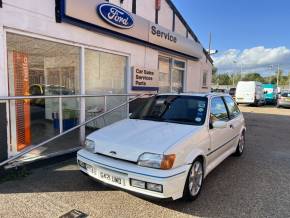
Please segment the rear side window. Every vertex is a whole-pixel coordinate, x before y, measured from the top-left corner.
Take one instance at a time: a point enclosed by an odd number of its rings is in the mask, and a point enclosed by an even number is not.
[[[228,113],[225,105],[224,102],[221,97],[213,97],[211,101],[211,118],[210,116],[211,122],[218,121],[228,121]]]
[[[236,117],[240,114],[240,111],[238,107],[231,97],[227,97],[229,96],[225,97],[224,98],[224,99],[226,103],[227,107],[229,111],[230,120],[231,119],[232,119]]]

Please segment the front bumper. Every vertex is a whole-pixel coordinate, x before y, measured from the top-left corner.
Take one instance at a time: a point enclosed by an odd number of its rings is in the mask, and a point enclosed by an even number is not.
[[[161,170],[143,167],[137,165],[137,164],[124,161],[107,157],[89,152],[85,150],[80,150],[77,155],[78,164],[81,162],[86,164],[89,168],[85,168],[80,166],[80,170],[85,173],[91,177],[104,183],[122,189],[148,196],[156,198],[166,199],[171,198],[175,200],[182,197],[183,193],[184,185],[191,165],[185,165],[174,169],[168,170]],[[162,192],[153,191],[141,188],[131,186],[132,179],[146,182],[147,183],[152,183],[162,185]],[[112,181],[105,178],[101,176],[104,172],[114,176],[114,178],[120,178],[121,182]]]
[[[254,104],[255,103],[255,99],[249,98],[237,98],[236,96],[236,103],[241,104]]]
[[[288,101],[279,101],[276,103],[280,106],[285,107],[290,107],[290,102]]]

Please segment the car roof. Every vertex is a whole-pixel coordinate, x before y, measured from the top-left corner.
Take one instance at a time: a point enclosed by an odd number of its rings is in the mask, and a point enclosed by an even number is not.
[[[190,96],[203,97],[207,97],[209,98],[219,96],[217,97],[224,96],[230,96],[229,94],[225,93],[220,93],[210,92],[206,93],[192,92],[185,92],[181,93],[166,93],[158,94],[158,96],[166,95],[177,96]]]

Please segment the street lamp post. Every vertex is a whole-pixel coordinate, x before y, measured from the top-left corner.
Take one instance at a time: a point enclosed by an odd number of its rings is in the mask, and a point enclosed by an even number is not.
[[[242,78],[243,64],[240,64],[240,74],[241,80]],[[234,64],[238,64],[238,61],[236,60],[233,61]],[[233,80],[233,86],[234,84],[234,78]],[[234,74],[233,73],[233,75],[234,75]]]
[[[279,82],[280,70],[280,66],[278,63],[277,68],[277,88],[279,86]]]
[[[279,86],[279,82],[280,72],[280,64],[277,64],[277,69],[276,82],[277,88]],[[274,64],[270,65],[269,66],[270,69],[274,69]]]

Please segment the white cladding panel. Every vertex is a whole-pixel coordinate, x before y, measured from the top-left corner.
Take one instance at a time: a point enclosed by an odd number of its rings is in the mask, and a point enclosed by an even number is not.
[[[155,22],[155,1],[153,0],[136,0],[136,13],[137,15],[142,17],[146,19],[152,21],[150,22]]]
[[[132,12],[132,0],[124,0],[123,3],[122,5],[121,3],[121,7],[130,12]],[[119,0],[116,1],[121,2]]]
[[[188,39],[190,39],[194,41],[194,39],[190,33],[188,35]]]
[[[44,0],[38,1],[40,0],[3,0],[3,5],[7,4],[15,7],[20,8],[24,10],[30,11],[36,14],[43,15],[50,17],[54,19],[55,17],[55,1],[51,0],[51,1]]]
[[[159,25],[160,25],[170,30],[172,30],[173,12],[172,10],[165,0],[162,0],[161,3],[161,8],[159,12],[158,18],[159,22],[158,21]]]
[[[187,88],[186,92],[200,92],[201,90],[201,76],[200,74],[201,70],[201,66],[200,62],[197,62],[188,60],[187,63],[187,78],[185,82],[186,84],[186,88]]]
[[[8,91],[7,82],[7,73],[4,66],[6,66],[5,61],[4,55],[5,57],[5,55],[3,51],[5,51],[4,46],[4,33],[2,24],[0,24],[0,83],[0,96],[5,96],[8,94],[7,89]],[[2,18],[0,13],[0,23],[1,23]]]
[[[120,0],[110,0],[109,2],[116,5],[120,7],[121,6],[123,5],[120,3]]]
[[[186,37],[186,33],[187,31],[185,27],[178,17],[179,16],[175,16],[175,32],[176,32],[180,34],[185,37]]]
[[[202,64],[202,71],[200,73],[201,78],[203,76],[203,72],[206,72],[207,74],[207,86],[202,88],[202,91],[206,92],[210,91],[212,78],[212,64],[208,61],[203,61]],[[202,87],[202,80],[200,86]]]

